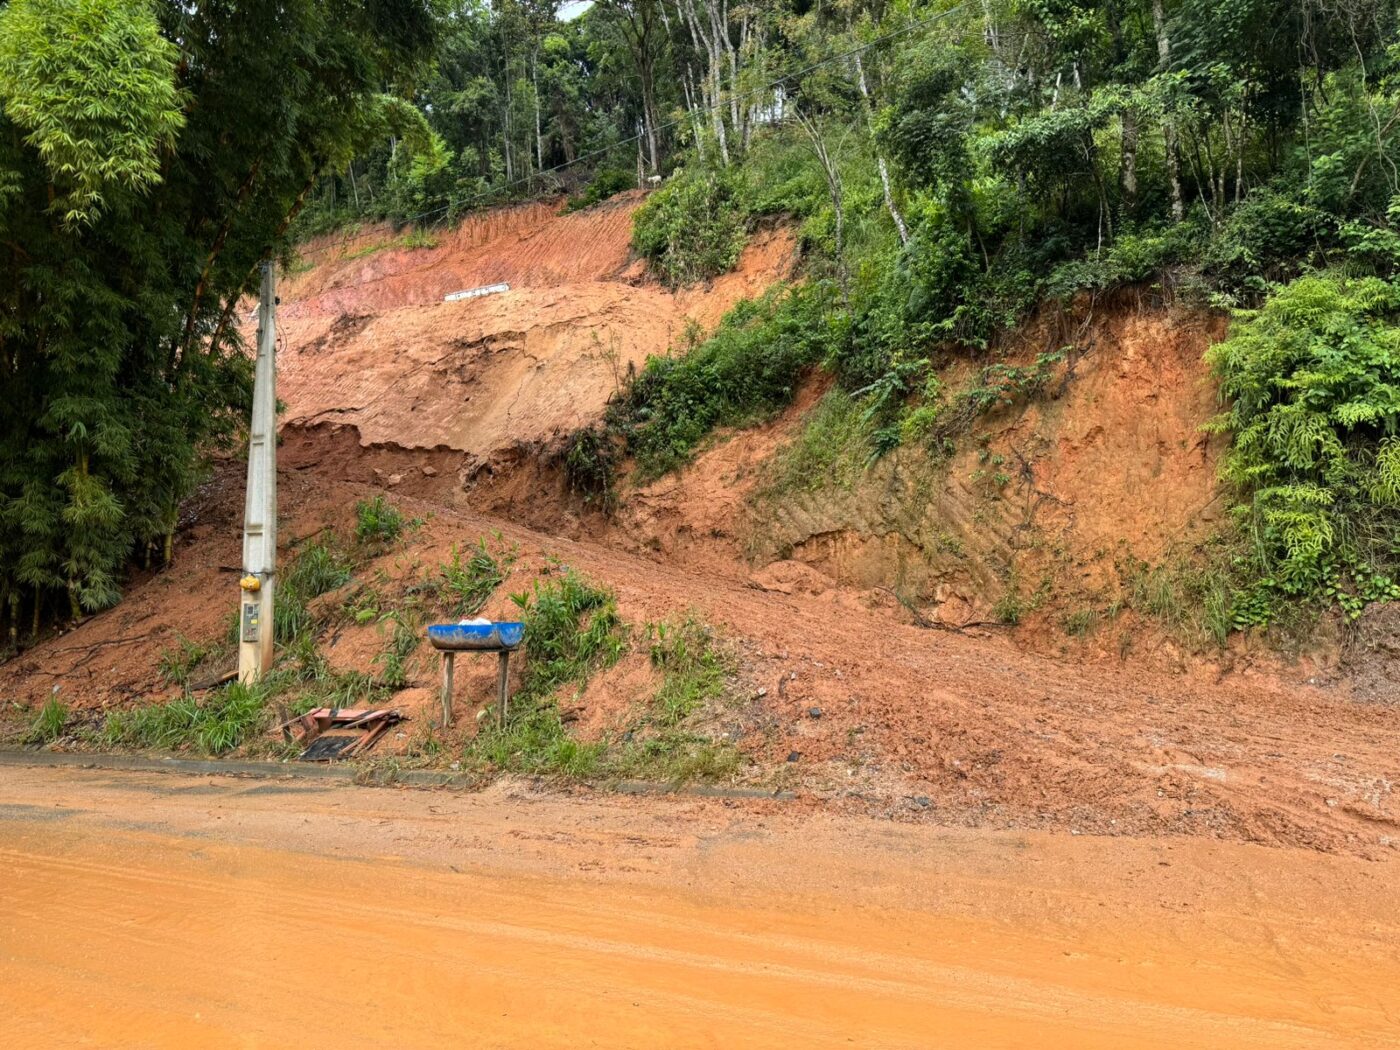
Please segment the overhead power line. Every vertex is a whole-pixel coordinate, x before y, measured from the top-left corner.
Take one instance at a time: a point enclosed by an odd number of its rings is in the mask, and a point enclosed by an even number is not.
[[[707,113],[730,106],[734,101],[771,93],[783,85],[826,66],[849,59],[890,41],[943,20],[961,11],[965,5],[960,4],[881,35],[865,43],[788,72],[763,85],[735,95],[726,96],[718,102],[688,111],[687,115],[658,125],[653,131],[658,132],[676,127],[688,121],[697,113]],[[641,142],[645,132],[641,132],[577,156],[573,159],[483,191],[452,200],[445,204],[398,221],[402,225],[412,225],[446,214],[460,206],[478,204],[517,188],[607,154],[619,148]],[[304,257],[317,255],[341,245],[326,245],[300,254]]]

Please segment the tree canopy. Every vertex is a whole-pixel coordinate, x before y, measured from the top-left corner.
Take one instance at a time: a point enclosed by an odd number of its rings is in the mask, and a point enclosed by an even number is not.
[[[276,249],[318,178],[360,149],[387,87],[407,90],[433,51],[435,22],[428,0],[299,0],[175,3],[134,0],[12,0],[0,9],[0,404],[0,606],[14,627],[24,606],[36,625],[46,616],[97,610],[117,600],[122,566],[170,540],[180,504],[196,483],[201,452],[233,436],[247,402],[250,371],[230,320],[239,298],[251,289],[256,263]]]

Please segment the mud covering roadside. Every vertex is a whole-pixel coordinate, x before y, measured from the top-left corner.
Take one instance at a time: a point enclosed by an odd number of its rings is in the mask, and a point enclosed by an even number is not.
[[[979,1050],[1178,1050],[1183,1047],[1284,1050],[1396,1047],[1396,864],[1198,839],[1151,840],[903,826],[764,802],[540,795],[507,784],[470,794],[67,769],[9,768],[0,779],[0,913],[6,918],[0,1001],[14,1046],[303,1047],[455,1046],[552,1047],[975,1047]],[[307,973],[317,988],[375,988],[365,1002],[308,994]]]
[[[333,781],[379,787],[394,786],[478,791],[495,779],[466,773],[419,769],[397,769],[391,765],[198,759],[170,756],[72,753],[0,749],[0,766],[73,768],[95,770]],[[709,785],[680,785],[628,780],[588,786],[624,795],[671,795],[734,800],[749,799],[794,800],[797,796],[791,791]],[[532,786],[555,786],[544,780],[530,780]],[[561,788],[575,787],[564,783]]]

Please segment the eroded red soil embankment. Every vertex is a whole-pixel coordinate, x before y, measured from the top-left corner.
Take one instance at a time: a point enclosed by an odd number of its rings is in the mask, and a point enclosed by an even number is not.
[[[286,282],[281,292],[279,393],[287,408],[281,420],[286,427],[351,426],[361,445],[458,452],[468,471],[518,449],[536,450],[596,418],[629,369],[681,343],[689,331],[709,329],[739,299],[755,295],[790,273],[794,240],[786,229],[761,231],[754,237],[735,271],[703,287],[673,292],[650,280],[630,251],[631,216],[642,196],[631,193],[585,211],[560,216],[558,205],[534,204],[486,213],[441,236],[435,248],[398,248],[391,230],[372,231],[343,247],[309,246],[313,269]],[[505,283],[508,291],[447,303],[445,294]]]
[[[524,590],[559,558],[617,591],[623,616],[635,625],[695,612],[721,629],[742,658],[741,706],[728,729],[758,782],[787,785],[850,809],[950,824],[1145,834],[1190,834],[1381,855],[1400,841],[1400,707],[1356,704],[1344,693],[1288,683],[1266,673],[1161,673],[1132,658],[1033,655],[1002,633],[973,636],[916,627],[890,590],[973,616],[1012,581],[1081,576],[1085,595],[1101,585],[1120,539],[1143,558],[1211,512],[1213,451],[1192,424],[1211,405],[1198,360],[1211,329],[1147,310],[1102,317],[1059,390],[1038,404],[993,415],[951,466],[885,462],[835,500],[793,500],[765,517],[750,499],[776,449],[794,437],[821,389],[812,387],[785,417],[711,448],[688,472],[634,492],[613,525],[535,485],[539,450],[571,427],[596,418],[622,369],[673,341],[688,319],[710,324],[726,305],[787,273],[793,241],[782,231],[758,235],[737,272],[706,288],[675,295],[646,280],[626,253],[630,199],[559,219],[538,205],[476,220],[432,249],[389,249],[316,267],[284,288],[282,534],[288,547],[326,528],[350,531],[355,500],[385,490],[423,525],[362,571],[391,590],[493,532],[520,551],[514,572],[485,613],[510,614],[509,592]],[[0,666],[0,696],[34,707],[56,693],[81,710],[105,709],[169,696],[158,661],[180,638],[217,639],[236,595],[243,470],[229,463],[186,510],[173,568],[134,582],[122,604]],[[570,705],[579,728],[596,734],[651,686],[643,645]],[[373,626],[339,626],[323,642],[334,666],[369,671],[383,640]],[[423,658],[395,702],[426,723],[433,706],[434,665]],[[442,305],[440,292],[504,279],[511,293]],[[489,695],[489,668],[467,670],[466,695]],[[1010,477],[993,491],[974,473],[1003,465]],[[496,488],[476,483],[490,464],[501,468]]]

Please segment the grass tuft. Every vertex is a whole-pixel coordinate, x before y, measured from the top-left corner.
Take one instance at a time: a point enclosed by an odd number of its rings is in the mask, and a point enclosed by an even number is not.
[[[708,702],[722,697],[734,671],[733,660],[716,645],[713,630],[695,615],[691,614],[677,624],[655,623],[648,625],[651,661],[663,674],[663,682],[656,695],[652,719],[655,724],[668,728],[676,726]]]
[[[49,698],[41,708],[23,738],[24,744],[48,744],[58,739],[63,734],[68,722],[69,712],[67,707],[58,697],[54,696]]]
[[[165,650],[159,659],[159,671],[165,682],[182,686],[188,685],[191,674],[210,652],[210,648],[191,641],[182,634],[177,634],[176,644],[173,648]]]
[[[202,703],[188,693],[166,703],[108,714],[99,738],[105,746],[169,750],[190,748],[211,755],[220,755],[235,748],[263,728],[268,719],[268,697],[284,683],[278,675],[270,675],[255,686],[233,683],[208,695]]]
[[[382,495],[377,495],[370,499],[358,500],[355,506],[356,521],[355,537],[358,542],[365,545],[383,545],[391,543],[398,539],[409,524],[401,512]]]
[[[512,555],[492,555],[483,537],[464,562],[459,547],[453,547],[450,561],[440,569],[441,593],[447,598],[447,610],[450,615],[458,617],[474,615],[479,612],[504,580],[514,559]]]

